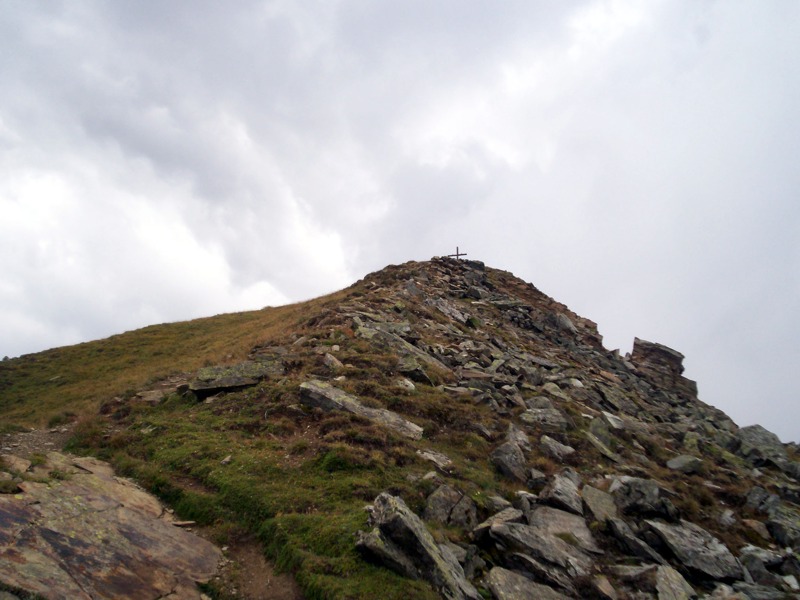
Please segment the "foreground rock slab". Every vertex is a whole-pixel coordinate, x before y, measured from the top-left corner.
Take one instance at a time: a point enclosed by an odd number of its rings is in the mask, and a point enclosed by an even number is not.
[[[195,582],[207,582],[216,572],[221,553],[215,546],[191,533],[178,528],[167,519],[158,500],[126,480],[115,477],[109,465],[91,458],[76,458],[50,452],[46,466],[58,476],[45,483],[22,482],[19,486],[23,493],[0,496],[0,583],[44,598],[99,599],[199,599],[201,595]]]

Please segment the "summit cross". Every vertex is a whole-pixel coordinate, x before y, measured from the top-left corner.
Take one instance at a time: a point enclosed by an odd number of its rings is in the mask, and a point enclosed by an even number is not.
[[[460,253],[459,251],[459,247],[457,246],[456,252],[455,254],[447,255],[447,257],[455,257],[458,261],[461,256],[465,256],[468,254],[464,253]]]

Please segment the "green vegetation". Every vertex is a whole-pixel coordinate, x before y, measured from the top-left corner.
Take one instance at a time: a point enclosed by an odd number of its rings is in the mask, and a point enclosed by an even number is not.
[[[233,525],[257,533],[279,568],[292,570],[308,598],[436,598],[428,584],[410,581],[361,560],[353,547],[357,530],[367,528],[365,505],[387,489],[421,505],[425,495],[406,478],[410,470],[421,475],[430,467],[419,461],[409,441],[353,415],[309,411],[297,414],[299,398],[295,379],[288,379],[199,403],[192,398],[174,395],[156,407],[135,403],[112,427],[97,419],[84,419],[77,427],[71,450],[90,451],[112,462],[121,474],[131,476],[170,504],[181,517],[227,532]],[[480,470],[474,457],[486,451],[486,442],[469,433],[456,432],[441,436],[441,444],[431,443],[457,459],[458,467],[472,478]],[[452,418],[443,405],[445,398],[430,389],[422,394],[422,412]],[[496,483],[484,460],[482,477],[488,485]],[[467,454],[460,458],[453,443],[466,441]],[[376,395],[389,393],[378,384]],[[439,428],[442,422],[430,421]]]

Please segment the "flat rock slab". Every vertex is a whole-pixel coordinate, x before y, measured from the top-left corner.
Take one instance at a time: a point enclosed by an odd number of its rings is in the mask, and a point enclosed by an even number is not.
[[[325,382],[317,380],[301,383],[301,400],[304,404],[326,410],[343,410],[363,417],[390,428],[404,436],[416,440],[422,439],[423,428],[405,419],[396,413],[385,409],[373,408],[365,406],[355,397]]]
[[[734,580],[742,578],[742,570],[738,563],[727,547],[719,540],[698,525],[683,520],[676,526],[649,520],[645,523],[655,532],[683,565],[714,579],[721,579]]]
[[[699,458],[691,455],[682,455],[669,460],[666,464],[669,469],[676,470],[680,472],[688,474],[695,473],[701,470],[704,462]]]
[[[189,385],[189,389],[202,398],[221,392],[235,391],[256,385],[259,381],[284,374],[285,368],[280,360],[262,361],[247,361],[233,365],[207,367],[199,370],[196,377]]]
[[[59,475],[45,483],[22,482],[22,493],[0,496],[0,583],[48,598],[149,600],[168,596],[172,599],[198,599],[202,596],[195,583],[208,581],[216,571],[222,552],[210,543],[170,523],[157,499],[126,480],[115,477],[108,464],[92,459],[71,458],[57,453],[49,453],[47,466]]]
[[[569,422],[564,414],[559,410],[555,408],[530,408],[522,413],[518,418],[525,423],[531,425],[539,425],[547,429],[562,431],[566,431],[569,425]]]
[[[603,552],[594,539],[583,517],[569,512],[547,506],[539,506],[532,511],[528,519],[529,525],[538,529],[548,535],[554,535],[575,544],[582,549],[593,553],[602,554]]]
[[[581,495],[585,506],[588,510],[588,514],[595,520],[601,523],[605,523],[608,519],[612,519],[618,516],[616,505],[612,496],[606,492],[588,485],[585,485],[581,491]]]
[[[499,567],[493,567],[484,581],[496,600],[567,600],[568,597],[545,585],[538,584],[527,578],[512,571]]]

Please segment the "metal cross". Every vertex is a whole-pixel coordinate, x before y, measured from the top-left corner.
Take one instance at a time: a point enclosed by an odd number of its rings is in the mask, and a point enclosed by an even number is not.
[[[457,245],[457,249],[455,254],[447,255],[447,257],[454,257],[458,260],[461,256],[465,256],[468,254],[464,253],[460,253],[459,251],[459,247]]]

